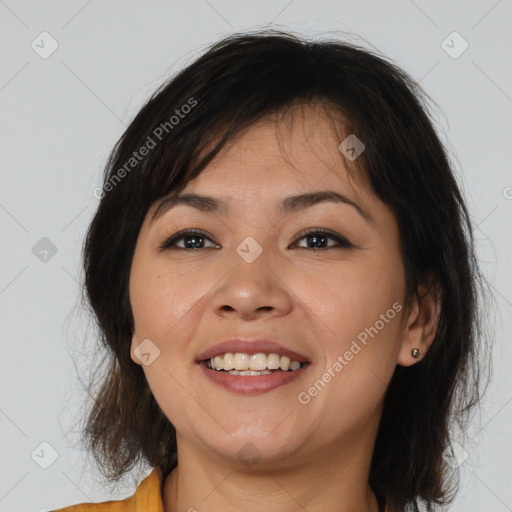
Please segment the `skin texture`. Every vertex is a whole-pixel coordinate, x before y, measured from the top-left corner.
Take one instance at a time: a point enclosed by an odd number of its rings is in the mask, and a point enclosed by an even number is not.
[[[271,117],[255,124],[224,149],[183,192],[195,192],[230,201],[227,214],[202,212],[181,204],[149,223],[157,204],[151,207],[139,233],[130,275],[130,295],[135,325],[130,354],[135,364],[142,364],[133,351],[146,338],[161,350],[159,356],[143,369],[156,401],[177,430],[179,465],[166,479],[164,489],[164,512],[191,511],[295,511],[378,512],[377,501],[368,484],[369,468],[385,392],[397,364],[406,366],[417,363],[410,351],[417,346],[425,355],[434,337],[440,305],[430,294],[405,309],[405,281],[397,222],[390,209],[363,186],[348,178],[345,159],[338,149],[341,140],[324,112],[311,106],[293,118],[276,124]],[[259,395],[237,395],[207,380],[195,360],[199,353],[222,340],[239,337],[266,337],[307,356],[313,363],[302,376],[285,385]],[[382,318],[395,302],[403,306],[361,349],[306,405],[298,400],[299,393],[305,392],[348,350],[359,334]],[[330,189],[350,197],[374,218],[369,223],[351,206],[327,201],[290,215],[277,215],[275,207],[287,195]],[[204,231],[207,237],[192,250],[157,248],[172,235],[185,228]],[[323,249],[313,250],[315,240],[296,236],[308,228],[326,228],[344,237],[356,247],[338,247],[334,239],[325,239]],[[264,251],[253,263],[247,263],[235,250],[248,235],[254,238]],[[236,454],[249,442],[259,450],[257,463],[249,467]],[[185,247],[183,239],[176,246]]]

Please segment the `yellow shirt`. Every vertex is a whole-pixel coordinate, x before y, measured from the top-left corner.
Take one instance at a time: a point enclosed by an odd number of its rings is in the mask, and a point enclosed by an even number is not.
[[[162,492],[161,488],[162,484],[162,474],[160,468],[155,467],[153,471],[141,482],[132,496],[124,500],[101,502],[103,503],[86,503],[69,506],[52,512],[164,512],[163,507]]]

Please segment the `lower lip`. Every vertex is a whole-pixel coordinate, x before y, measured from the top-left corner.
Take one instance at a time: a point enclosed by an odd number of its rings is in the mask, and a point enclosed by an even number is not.
[[[267,392],[292,381],[300,377],[306,371],[310,364],[304,364],[300,369],[292,371],[277,371],[270,374],[251,376],[241,376],[231,375],[226,372],[221,372],[210,369],[204,364],[200,363],[199,365],[204,374],[213,382],[223,387],[229,391],[240,394],[258,394]]]

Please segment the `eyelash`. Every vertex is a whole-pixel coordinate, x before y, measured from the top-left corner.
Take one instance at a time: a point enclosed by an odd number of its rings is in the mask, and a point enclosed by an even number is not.
[[[299,241],[308,236],[319,234],[325,235],[329,238],[336,241],[338,245],[334,246],[319,248],[302,247],[305,249],[312,251],[322,251],[335,248],[353,248],[354,246],[347,239],[328,230],[321,228],[314,228],[300,233],[295,239],[294,243]],[[195,251],[206,248],[195,248],[197,249],[177,247],[173,245],[183,239],[187,236],[196,235],[206,238],[211,241],[211,240],[203,231],[192,229],[187,229],[175,234],[159,245],[159,249],[162,251],[169,249],[187,251]]]

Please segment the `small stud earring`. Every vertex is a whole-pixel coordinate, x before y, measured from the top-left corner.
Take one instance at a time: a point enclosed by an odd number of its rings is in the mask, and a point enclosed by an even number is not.
[[[418,348],[413,348],[411,351],[411,355],[416,359],[418,359],[421,355],[421,350]]]

